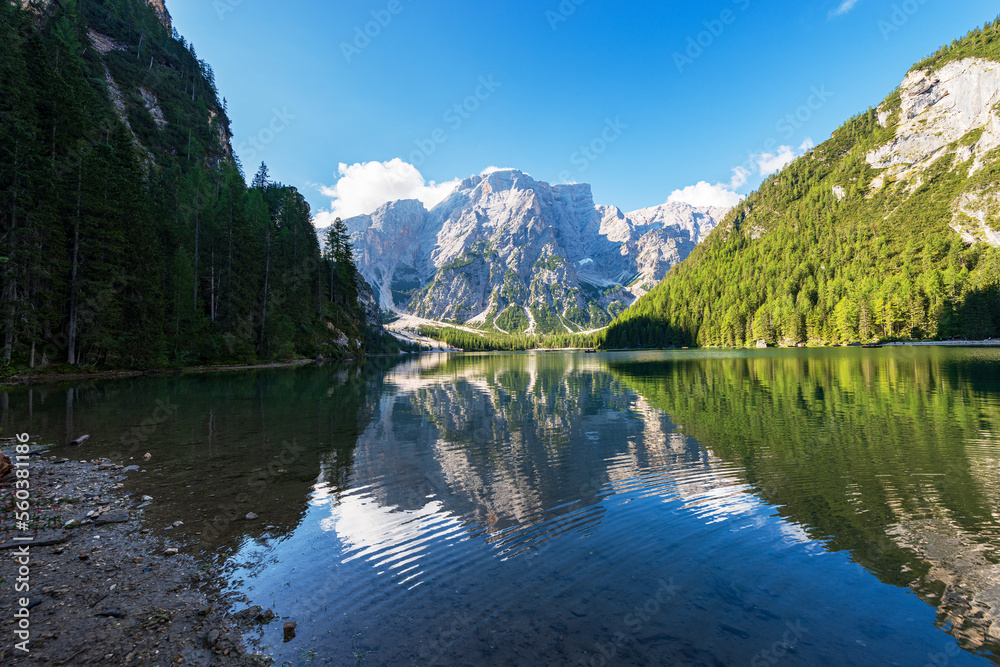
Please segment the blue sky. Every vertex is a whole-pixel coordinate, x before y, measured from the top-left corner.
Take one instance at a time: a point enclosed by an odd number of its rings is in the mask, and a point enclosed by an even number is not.
[[[755,189],[762,177],[814,143],[818,144],[849,117],[878,103],[899,84],[911,64],[998,14],[997,3],[981,0],[836,0],[807,2],[748,0],[606,2],[602,0],[508,0],[500,3],[459,0],[354,0],[336,3],[299,0],[166,0],[177,28],[213,67],[220,93],[228,99],[236,149],[250,178],[264,159],[273,178],[301,188],[323,225],[332,215],[368,212],[390,198],[415,197],[433,204],[459,180],[492,166],[516,167],[545,182],[590,182],[597,203],[616,205],[627,211],[682,198],[697,204],[724,203]]]

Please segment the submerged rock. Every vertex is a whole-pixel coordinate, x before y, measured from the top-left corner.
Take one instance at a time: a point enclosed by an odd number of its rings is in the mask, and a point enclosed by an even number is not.
[[[128,521],[130,517],[126,510],[112,510],[98,517],[94,521],[94,525],[102,525],[110,523],[124,523]]]

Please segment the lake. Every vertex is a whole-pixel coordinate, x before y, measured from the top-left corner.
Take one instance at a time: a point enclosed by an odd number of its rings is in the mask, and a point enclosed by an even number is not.
[[[165,535],[225,569],[234,595],[298,623],[296,639],[283,644],[281,623],[271,623],[259,636],[279,664],[464,665],[962,665],[1000,662],[1000,349],[889,348],[564,354],[428,355],[354,364],[164,376],[9,388],[0,395],[0,423],[5,433],[30,430],[65,456],[138,461],[147,472],[132,476],[123,491],[155,498],[143,511],[154,532],[184,521]],[[84,432],[92,438],[81,450],[64,444]]]

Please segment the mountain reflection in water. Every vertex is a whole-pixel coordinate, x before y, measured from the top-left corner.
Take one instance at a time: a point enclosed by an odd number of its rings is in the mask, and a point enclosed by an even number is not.
[[[361,366],[97,383],[68,397],[72,418],[23,388],[10,390],[2,424],[35,420],[54,433],[95,430],[101,455],[122,455],[116,434],[159,395],[180,405],[175,421],[150,440],[160,466],[132,484],[136,494],[163,483],[148,516],[165,522],[186,506],[197,517],[184,527],[194,549],[221,554],[248,599],[298,622],[298,639],[283,645],[279,625],[263,629],[263,639],[277,659],[299,664],[309,655],[374,664],[732,664],[781,658],[783,664],[957,664],[996,660],[1000,598],[998,513],[1000,449],[1000,356],[990,350],[885,349],[601,354],[426,355],[388,368]],[[261,524],[219,520],[249,509],[261,514]],[[294,443],[295,455],[282,460],[282,443]]]

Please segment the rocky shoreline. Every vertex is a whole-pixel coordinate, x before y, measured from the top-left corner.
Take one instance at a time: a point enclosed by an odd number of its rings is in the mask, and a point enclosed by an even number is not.
[[[0,610],[4,637],[0,645],[0,664],[109,665],[269,665],[274,662],[244,641],[244,634],[256,626],[276,620],[271,612],[255,607],[234,612],[237,601],[224,593],[224,583],[217,568],[186,553],[184,544],[156,536],[144,523],[143,508],[156,500],[122,491],[127,476],[145,474],[140,466],[117,464],[106,459],[67,460],[34,448],[26,463],[30,497],[27,526],[20,522],[15,473],[6,474],[0,481]],[[27,623],[28,645],[17,631]],[[12,446],[3,450],[17,463]]]

